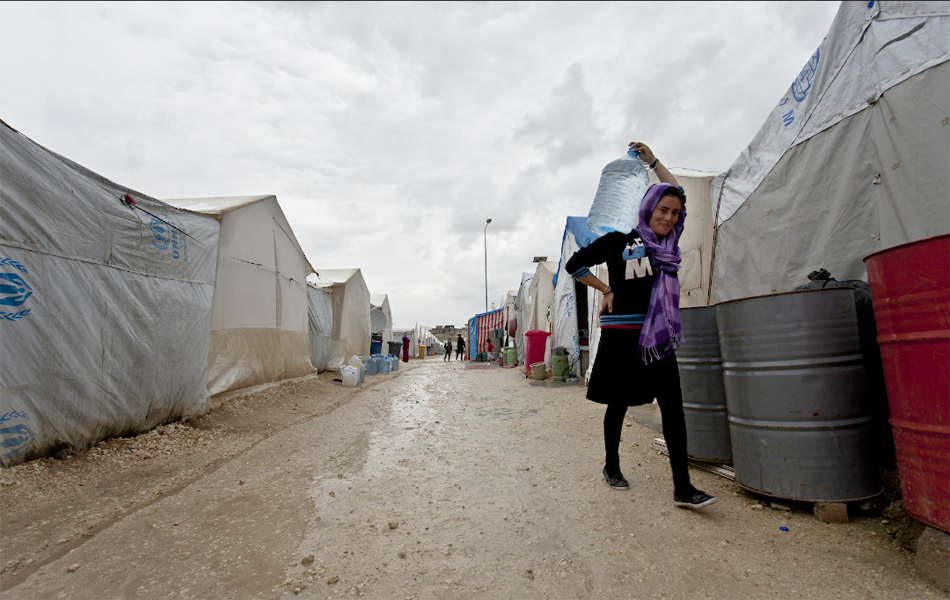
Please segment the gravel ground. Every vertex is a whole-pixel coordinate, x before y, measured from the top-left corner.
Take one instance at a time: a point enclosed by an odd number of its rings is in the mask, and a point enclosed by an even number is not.
[[[0,471],[0,517],[3,523],[0,595],[4,598],[143,598],[358,597],[430,599],[469,598],[916,598],[947,597],[914,575],[910,522],[888,496],[853,514],[850,525],[833,525],[816,522],[807,505],[784,502],[789,510],[772,510],[770,501],[715,475],[691,469],[694,484],[722,499],[705,510],[673,508],[668,460],[650,446],[656,432],[631,420],[624,429],[621,460],[632,490],[611,490],[602,479],[601,407],[584,400],[584,386],[533,386],[515,369],[415,360],[395,374],[370,378],[359,388],[343,388],[328,375],[297,380],[235,397],[201,419],[167,425],[137,437],[114,439],[74,455],[40,460]]]

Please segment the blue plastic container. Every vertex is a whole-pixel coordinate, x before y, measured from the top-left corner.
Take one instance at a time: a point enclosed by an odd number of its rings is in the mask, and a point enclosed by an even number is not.
[[[367,375],[372,376],[376,375],[377,371],[377,364],[378,366],[377,358],[374,356],[368,360],[366,367]]]
[[[382,351],[382,341],[371,341],[371,356],[380,355]]]
[[[391,370],[392,366],[392,362],[390,357],[383,357],[381,356],[376,358],[379,360],[377,365],[378,373],[383,374],[389,374]]]

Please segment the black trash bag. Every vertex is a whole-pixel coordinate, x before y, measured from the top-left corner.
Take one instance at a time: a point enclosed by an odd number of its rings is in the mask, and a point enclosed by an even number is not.
[[[860,346],[864,361],[871,412],[874,418],[874,433],[875,445],[879,450],[878,458],[894,462],[894,450],[893,435],[889,422],[889,410],[880,351],[877,341],[877,332],[869,283],[859,280],[836,281],[826,269],[821,268],[808,274],[809,283],[795,288],[795,290],[804,290],[831,287],[849,287],[853,288],[859,330]]]

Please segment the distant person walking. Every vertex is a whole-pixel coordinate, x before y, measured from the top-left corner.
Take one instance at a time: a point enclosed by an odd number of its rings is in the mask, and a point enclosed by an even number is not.
[[[487,342],[487,352],[489,356],[489,360],[494,360],[495,356],[494,355],[494,346],[490,340],[488,341]]]
[[[410,341],[406,334],[402,338],[402,361],[408,363],[409,361],[409,349]]]
[[[464,353],[465,347],[465,341],[460,334],[457,339],[456,360],[461,360]]]
[[[452,342],[453,341],[449,340],[446,343],[446,347],[444,355],[444,362],[450,360],[453,348]]]

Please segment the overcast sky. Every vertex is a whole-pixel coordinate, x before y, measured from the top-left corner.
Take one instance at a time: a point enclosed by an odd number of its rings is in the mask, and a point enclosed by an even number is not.
[[[603,165],[624,154],[628,141],[645,141],[667,166],[719,171],[727,169],[749,142],[827,33],[839,3],[421,3],[0,3],[0,117],[31,139],[117,182],[157,198],[275,194],[315,269],[360,267],[372,294],[388,293],[396,326],[462,324],[485,307],[483,228],[488,217],[489,301],[500,303],[506,291],[518,288],[523,270],[533,272],[532,256],[558,257],[566,216],[587,214]]]

